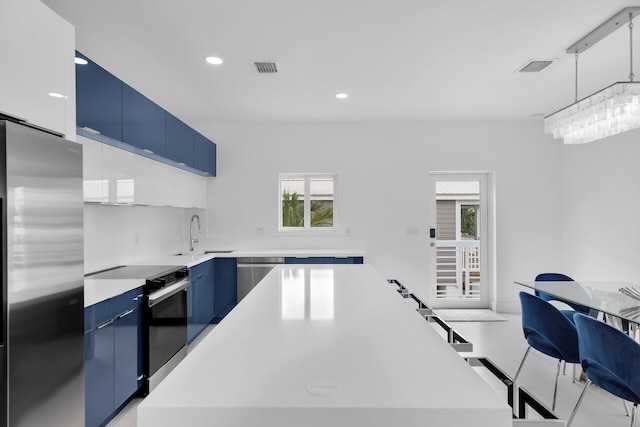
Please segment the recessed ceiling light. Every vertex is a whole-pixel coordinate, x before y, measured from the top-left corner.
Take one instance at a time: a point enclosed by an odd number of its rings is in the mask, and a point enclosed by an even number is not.
[[[67,96],[57,93],[52,92],[48,94],[48,95],[55,98],[68,98]]]
[[[211,56],[206,58],[206,62],[210,63],[208,64],[219,65],[223,63],[223,62],[222,58]]]
[[[75,57],[75,64],[82,65],[87,65],[88,63],[88,61],[84,59],[79,57]]]
[[[338,93],[334,96],[338,99],[344,99],[348,98],[349,95],[346,93]]]

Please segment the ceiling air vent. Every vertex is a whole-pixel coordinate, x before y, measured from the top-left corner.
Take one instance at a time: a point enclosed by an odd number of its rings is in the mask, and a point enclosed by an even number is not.
[[[279,71],[279,63],[276,61],[252,61],[254,71],[259,74],[277,74]]]
[[[552,64],[553,60],[529,60],[526,64],[519,68],[516,72],[525,73],[535,72],[539,72],[548,66]]]

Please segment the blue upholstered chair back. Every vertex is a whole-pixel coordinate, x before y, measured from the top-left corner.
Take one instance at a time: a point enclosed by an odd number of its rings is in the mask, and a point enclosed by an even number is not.
[[[562,302],[568,305],[576,311],[585,314],[589,314],[590,309],[586,307],[548,294],[540,291],[535,290],[535,294],[546,301],[550,301],[554,300]],[[572,277],[559,273],[542,273],[536,276],[535,281],[561,281],[573,281]]]
[[[555,307],[539,297],[520,291],[520,298],[522,310],[522,324],[524,335],[530,346],[543,353],[554,358],[564,360],[569,363],[579,363],[578,338],[575,325]]]
[[[640,344],[619,330],[594,318],[577,313],[574,317],[579,339],[579,348],[581,364],[586,375],[596,385],[621,398],[634,403],[640,403],[640,370],[638,366],[640,359]]]

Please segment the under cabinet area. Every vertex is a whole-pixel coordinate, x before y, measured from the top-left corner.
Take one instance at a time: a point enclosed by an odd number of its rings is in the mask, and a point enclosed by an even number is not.
[[[164,206],[187,208],[206,208],[207,178],[175,168],[112,146],[79,135],[77,139],[83,146],[84,201],[88,203]]]
[[[138,390],[142,386],[143,376],[142,351],[142,287],[85,308],[85,427],[103,426]]]

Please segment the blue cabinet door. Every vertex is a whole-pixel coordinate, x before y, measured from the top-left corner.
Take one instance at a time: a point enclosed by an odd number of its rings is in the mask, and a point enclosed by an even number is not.
[[[363,264],[363,257],[285,257],[285,264]]]
[[[123,142],[164,157],[166,153],[165,120],[165,112],[163,109],[128,85],[123,83],[122,88]]]
[[[223,318],[234,308],[237,303],[237,258],[214,258],[214,285],[215,295],[214,299],[215,309],[215,317],[214,322],[219,322]]]
[[[111,415],[114,409],[114,383],[113,379],[114,365],[114,328],[112,323],[100,325],[85,334],[85,426],[90,427],[99,426]]]
[[[122,82],[114,76],[78,52],[75,54],[87,60],[89,64],[83,65],[76,65],[76,122],[79,127],[87,127],[97,131],[106,136],[121,141],[123,137]]]
[[[203,325],[203,329],[211,323],[215,315],[215,308],[214,303],[215,299],[214,284],[214,264],[213,259],[202,263],[198,265],[200,273],[200,291],[199,298],[201,321]]]
[[[199,333],[199,329],[196,322],[195,317],[195,305],[196,307],[195,298],[196,298],[195,287],[196,284],[192,277],[191,281],[191,285],[187,289],[187,341],[189,344],[196,338]]]
[[[197,132],[194,132],[194,154],[195,152],[194,167],[197,169],[207,173],[210,176],[216,176],[216,160],[217,155],[216,144]]]
[[[213,261],[207,261],[189,268],[189,277],[192,283],[187,292],[188,334],[188,342],[190,343],[212,322],[214,315],[214,294],[213,271]]]
[[[171,114],[166,112],[166,148],[167,158],[191,167],[195,167],[194,158],[194,130]]]
[[[114,410],[126,402],[138,389],[141,382],[138,378],[142,375],[141,356],[140,352],[141,348],[142,316],[142,298],[137,297],[143,293],[141,288],[126,293],[112,300],[112,306],[116,306],[119,313],[115,316],[114,327]]]

